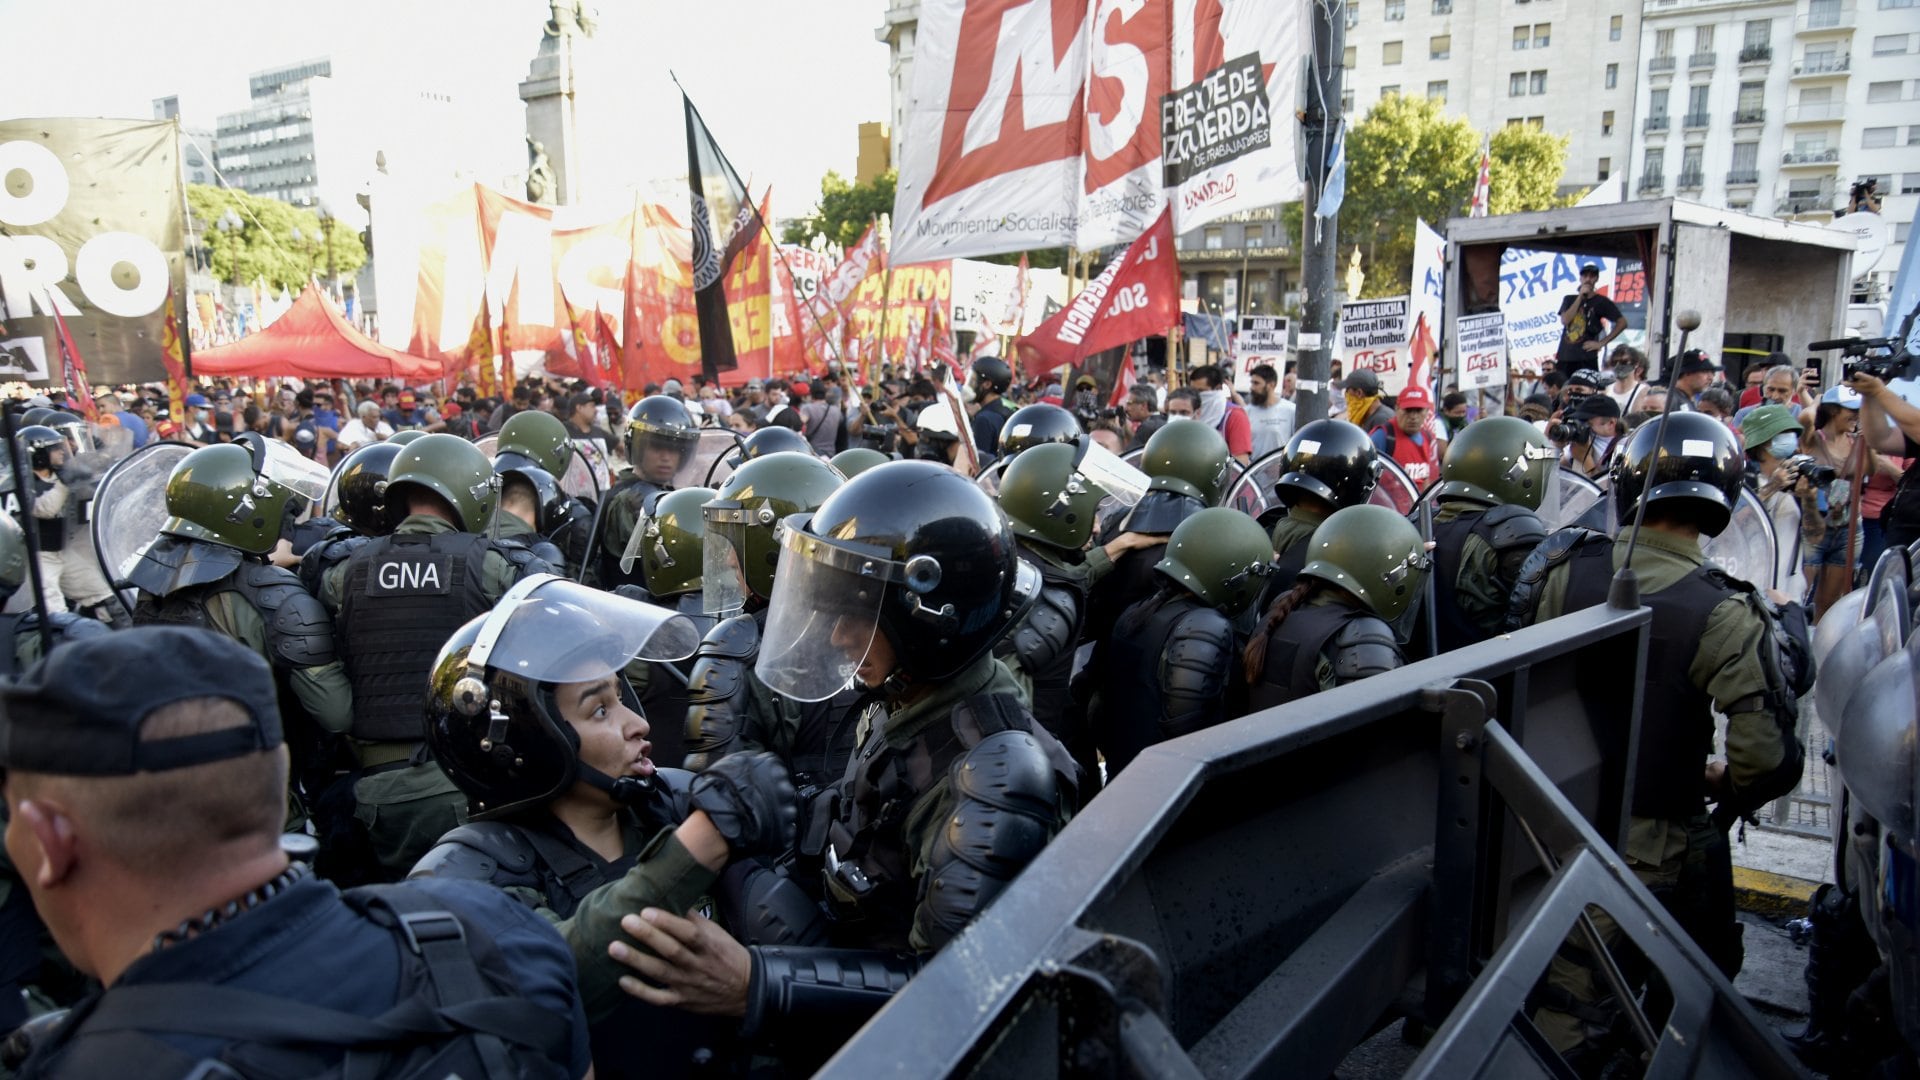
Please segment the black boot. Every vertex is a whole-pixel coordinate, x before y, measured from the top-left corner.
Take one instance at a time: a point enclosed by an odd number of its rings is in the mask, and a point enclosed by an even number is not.
[[[1808,1019],[1801,1031],[1784,1036],[1795,1053],[1810,1069],[1835,1074],[1849,1073],[1864,1063],[1849,1036],[1848,999],[1865,981],[1876,965],[1879,957],[1860,917],[1855,899],[1835,884],[1822,884],[1810,901],[1808,921],[1812,930],[1805,978],[1809,1004]]]

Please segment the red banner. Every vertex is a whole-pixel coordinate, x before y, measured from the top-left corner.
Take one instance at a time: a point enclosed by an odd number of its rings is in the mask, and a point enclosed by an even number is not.
[[[1093,353],[1161,333],[1179,321],[1180,278],[1175,257],[1171,210],[1164,210],[1154,224],[1062,309],[1019,343],[1019,351],[1029,370],[1071,363]]]

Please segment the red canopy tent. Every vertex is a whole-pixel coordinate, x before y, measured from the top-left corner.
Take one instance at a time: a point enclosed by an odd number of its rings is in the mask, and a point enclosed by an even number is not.
[[[316,286],[310,282],[282,316],[263,330],[226,345],[195,351],[191,359],[194,376],[233,376],[321,378],[376,378],[427,381],[443,377],[440,363],[383,346],[351,325]]]

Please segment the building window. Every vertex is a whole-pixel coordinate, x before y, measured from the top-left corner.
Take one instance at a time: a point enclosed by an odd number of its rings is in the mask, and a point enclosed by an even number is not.
[[[1710,87],[1705,85],[1698,85],[1689,87],[1688,122],[1691,126],[1697,118],[1703,123],[1707,114],[1708,98]]]
[[[1668,112],[1669,91],[1663,88],[1650,91],[1649,112],[1650,117],[1664,119]]]
[[[1908,49],[1909,36],[1904,34],[1878,35],[1873,39],[1873,55],[1877,56],[1898,55],[1906,53]]]
[[[1529,46],[1531,38],[1531,30],[1529,26],[1521,26],[1513,28],[1512,41],[1512,51],[1525,51]]]
[[[1916,6],[1915,0],[1879,0],[1879,10],[1908,9]]]
[[[1615,15],[1611,17],[1609,25],[1609,41],[1617,42],[1622,39],[1623,31],[1623,17],[1619,15]]]
[[[1204,245],[1207,250],[1220,250],[1224,248],[1224,234],[1222,229],[1218,227],[1207,227],[1204,231]]]
[[[1893,242],[1903,244],[1909,242],[1910,233],[1912,222],[1901,222],[1895,224]]]
[[[1444,80],[1430,81],[1427,85],[1427,96],[1445,105],[1448,97],[1448,82]]]
[[[1401,64],[1403,43],[1398,41],[1382,43],[1382,64],[1388,66]]]
[[[1920,173],[1904,173],[1901,178],[1900,194],[1913,194],[1920,193]]]
[[[1534,49],[1546,48],[1550,44],[1551,32],[1551,23],[1543,23],[1534,25],[1533,32],[1533,45]]]
[[[1832,87],[1814,87],[1801,90],[1798,99],[1798,104],[1806,105],[1827,104],[1832,101]]]
[[[1510,75],[1509,84],[1509,97],[1521,97],[1526,95],[1526,74],[1521,72],[1515,72]]]
[[[1385,7],[1385,21],[1404,21],[1406,16],[1406,7],[1405,0],[1386,0]]]
[[[1248,224],[1244,230],[1243,245],[1250,248],[1263,246],[1263,226],[1259,224]]]
[[[1907,132],[1906,145],[1915,146],[1920,146],[1920,125],[1916,125],[1907,127]]]
[[[1745,27],[1743,46],[1749,49],[1761,48],[1769,45],[1771,34],[1771,19],[1747,20]]]
[[[1605,69],[1605,88],[1610,89],[1617,88],[1618,84],[1619,70],[1619,65],[1616,63],[1608,63]]]
[[[1656,31],[1654,41],[1654,56],[1658,58],[1666,58],[1672,56],[1674,33],[1673,29],[1661,29]]]
[[[1346,8],[1345,23],[1346,29],[1352,29],[1357,26],[1359,15],[1358,8],[1356,4],[1349,3]]]
[[[1757,169],[1759,143],[1755,142],[1742,142],[1734,144],[1731,169],[1737,173],[1751,172]]]
[[[1794,154],[1804,159],[1809,159],[1825,153],[1828,149],[1827,135],[1822,132],[1813,134],[1796,136],[1794,144]]]
[[[1903,83],[1899,81],[1882,81],[1869,84],[1867,95],[1867,103],[1872,104],[1897,102],[1903,99]]]
[[[1389,85],[1381,87],[1381,97],[1383,100],[1391,96],[1400,94],[1400,87],[1397,85]]]
[[[1610,178],[1611,170],[1611,157],[1603,157],[1598,160],[1597,177],[1597,182],[1605,182]]]
[[[1613,132],[1615,121],[1615,112],[1612,110],[1603,111],[1601,122],[1601,132],[1602,136],[1610,136]]]
[[[1664,148],[1657,150],[1648,150],[1644,159],[1643,174],[1650,179],[1656,179],[1662,177],[1664,172]]]
[[[1432,0],[1432,13],[1436,15],[1444,15],[1449,14],[1453,11],[1452,0]]]
[[[1894,146],[1898,128],[1890,127],[1872,127],[1863,129],[1861,145],[1863,149],[1889,148]]]
[[[1344,68],[1351,70],[1355,68],[1357,63],[1357,51],[1355,46],[1350,45],[1345,47],[1343,54],[1343,59],[1342,63]]]
[[[1841,24],[1842,12],[1841,0],[1810,0],[1807,21],[1807,29],[1824,29],[1837,27]]]
[[[1531,116],[1526,118],[1527,125],[1537,129],[1544,129],[1544,116]]]
[[[1524,118],[1518,117],[1510,117],[1506,119],[1504,127],[1514,127],[1521,126],[1524,122]]]
[[[1544,95],[1547,91],[1547,71],[1540,70],[1531,72],[1530,79],[1530,92],[1535,95]]]
[[[1450,58],[1451,35],[1438,35],[1430,38],[1430,59],[1443,60]]]
[[[1713,51],[1714,45],[1714,26],[1710,24],[1703,24],[1694,29],[1694,53],[1708,53]]]

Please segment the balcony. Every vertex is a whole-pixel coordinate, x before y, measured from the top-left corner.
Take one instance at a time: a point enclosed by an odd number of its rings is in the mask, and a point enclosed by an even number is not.
[[[1656,56],[1649,59],[1648,68],[1649,73],[1673,72],[1676,65],[1676,58],[1672,56]]]
[[[1832,166],[1838,164],[1839,154],[1837,147],[1828,149],[1809,151],[1790,151],[1782,153],[1781,164],[1783,168]]]
[[[1717,52],[1697,52],[1689,55],[1689,68],[1694,70],[1703,69],[1710,69],[1716,66],[1717,60]]]
[[[1687,113],[1683,119],[1683,126],[1688,129],[1703,129],[1710,126],[1710,114],[1703,112]]]
[[[1842,119],[1845,107],[1844,103],[1838,102],[1795,105],[1788,107],[1784,115],[1784,122],[1789,125],[1836,122]]]
[[[1701,170],[1684,170],[1679,174],[1675,190],[1698,190],[1703,187],[1704,175]]]
[[[1781,198],[1776,205],[1775,215],[1797,216],[1807,214],[1829,214],[1834,210],[1832,193],[1807,195],[1791,195]]]
[[[1643,123],[1643,131],[1647,133],[1663,133],[1669,130],[1670,118],[1666,115],[1648,116]]]
[[[1761,107],[1737,109],[1732,120],[1736,126],[1760,125],[1765,123],[1766,110]]]
[[[1753,186],[1758,184],[1758,171],[1754,169],[1732,169],[1726,175],[1726,185],[1730,187],[1739,186]]]
[[[1855,23],[1855,9],[1853,3],[1845,3],[1835,7],[1809,11],[1796,17],[1796,34],[1817,34],[1841,32],[1851,34]]]
[[[1772,55],[1771,45],[1760,44],[1745,46],[1738,55],[1738,62],[1743,65],[1750,64],[1765,64],[1771,61]]]
[[[1796,62],[1793,66],[1791,73],[1792,78],[1815,78],[1842,75],[1848,72],[1850,67],[1850,54],[1822,55]]]
[[[1642,194],[1662,192],[1665,184],[1663,174],[1657,173],[1651,173],[1641,177],[1637,185],[1637,191]]]

